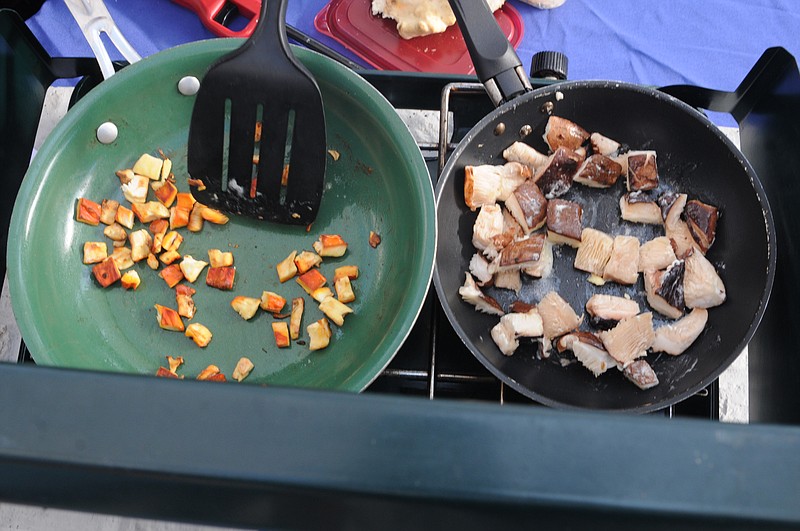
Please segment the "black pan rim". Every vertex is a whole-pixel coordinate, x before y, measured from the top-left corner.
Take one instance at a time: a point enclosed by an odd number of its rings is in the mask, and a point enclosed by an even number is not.
[[[448,187],[460,158],[474,136],[483,131],[508,109],[528,104],[533,100],[550,97],[560,99],[565,92],[579,88],[599,88],[640,93],[673,106],[689,115],[706,127],[735,155],[749,179],[763,213],[766,232],[768,256],[768,269],[758,306],[745,334],[735,350],[727,355],[715,370],[687,389],[664,400],[633,407],[611,408],[597,408],[593,410],[626,413],[651,413],[686,399],[708,386],[726,370],[747,346],[755,333],[767,307],[774,279],[777,260],[776,235],[771,208],[766,193],[752,166],[736,145],[703,113],[672,96],[650,87],[613,80],[584,80],[559,82],[526,93],[494,109],[476,124],[459,143],[449,157],[438,179],[435,191],[437,218],[443,191]],[[560,409],[585,411],[587,408],[557,401],[524,386],[501,371],[474,345],[459,322],[452,308],[446,303],[448,296],[443,287],[440,275],[438,252],[433,279],[439,302],[447,317],[460,339],[478,361],[496,377],[521,394],[544,405]],[[440,230],[437,237],[443,237],[445,231]]]

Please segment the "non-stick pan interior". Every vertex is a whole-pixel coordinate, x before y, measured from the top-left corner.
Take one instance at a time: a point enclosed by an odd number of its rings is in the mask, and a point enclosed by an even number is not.
[[[237,274],[233,291],[221,291],[205,286],[205,273],[195,282],[197,313],[192,321],[206,325],[214,335],[210,345],[201,349],[181,333],[162,330],[157,324],[154,303],[176,308],[174,292],[143,262],[134,265],[143,282],[137,291],[125,291],[118,285],[102,290],[82,261],[82,246],[85,241],[105,241],[101,228],[75,222],[75,202],[83,196],[98,202],[107,197],[124,202],[115,170],[132,166],[141,153],[162,151],[172,160],[179,190],[187,192],[186,145],[194,97],[181,95],[176,86],[185,75],[201,78],[210,63],[242,42],[222,39],[195,43],[162,52],[125,69],[96,88],[67,114],[34,159],[16,202],[11,229],[8,270],[15,316],[37,364],[154,374],[159,366],[166,366],[165,356],[182,356],[186,364],[177,372],[191,379],[210,363],[218,366],[229,378],[238,359],[246,355],[256,366],[246,383],[362,390],[387,365],[412,327],[429,286],[435,249],[435,218],[432,186],[424,161],[408,130],[385,99],[354,73],[315,53],[297,49],[296,54],[316,76],[325,100],[328,146],[326,185],[318,218],[310,227],[288,226],[235,217],[225,226],[207,224],[199,234],[182,231],[185,239],[180,252],[206,261],[209,248],[233,252]],[[274,266],[294,251],[311,250],[314,240],[326,233],[340,234],[350,245],[342,258],[326,258],[320,268],[332,289],[334,268],[344,265],[358,265],[361,274],[352,283],[356,298],[343,326],[332,325],[333,335],[329,348],[311,353],[305,327],[324,315],[294,280],[280,284]],[[266,289],[287,298],[287,313],[293,297],[306,297],[300,341],[278,350],[272,331],[273,316],[261,311],[247,322],[229,306],[234,296],[260,297]],[[95,128],[108,120],[119,127],[119,138],[109,146],[97,142]],[[375,248],[369,245],[370,230],[380,235],[383,241]]]
[[[440,230],[434,283],[449,319],[469,349],[489,370],[518,391],[545,404],[562,407],[644,411],[655,410],[686,397],[711,383],[743,350],[761,318],[771,287],[775,261],[774,234],[767,201],[751,167],[731,142],[702,115],[675,99],[650,89],[616,82],[566,82],[530,93],[494,111],[477,125],[453,152],[437,186],[437,213]],[[614,369],[596,378],[577,362],[562,367],[561,356],[537,357],[538,342],[524,342],[511,358],[501,354],[488,333],[500,318],[479,313],[457,295],[473,252],[472,226],[477,214],[464,205],[463,182],[465,165],[503,164],[502,149],[521,138],[524,125],[533,129],[523,140],[545,153],[547,149],[542,138],[549,104],[554,114],[573,120],[591,132],[598,132],[636,149],[656,149],[662,191],[673,190],[721,208],[717,239],[707,256],[717,268],[728,290],[726,303],[710,310],[708,326],[692,347],[679,357],[653,353],[647,356],[661,383],[648,391],[641,391]],[[550,289],[558,292],[580,313],[592,293],[629,294],[647,312],[641,277],[633,288],[610,283],[598,287],[587,282],[587,274],[573,269],[575,249],[557,246],[553,276],[540,280],[525,277],[519,294],[497,288],[487,289],[506,308],[515,298],[536,304]],[[613,234],[633,234],[643,241],[663,234],[663,229],[621,221],[618,200],[624,192],[623,178],[611,190],[597,190],[575,184],[563,198],[579,202],[584,206],[583,225]],[[657,326],[669,321],[653,313]],[[505,124],[504,132],[497,135],[499,123]],[[582,328],[591,329],[586,316]]]

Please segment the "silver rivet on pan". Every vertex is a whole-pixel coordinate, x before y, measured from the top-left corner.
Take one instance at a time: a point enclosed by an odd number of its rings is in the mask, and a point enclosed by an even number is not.
[[[200,81],[194,76],[186,76],[181,78],[178,84],[178,89],[181,94],[186,96],[190,96],[194,95],[199,91],[200,85]]]
[[[532,126],[525,124],[527,125],[522,126],[519,132],[519,137],[524,138],[531,134],[533,130]]]
[[[117,139],[118,135],[118,128],[114,123],[110,122],[104,122],[98,127],[96,132],[96,136],[99,142],[103,144],[109,144],[113,142]]]
[[[554,107],[554,106],[553,102],[549,101],[547,101],[541,106],[540,111],[544,114],[548,114],[548,115],[552,114]]]
[[[501,122],[496,125],[494,132],[495,136],[499,136],[502,135],[505,131],[506,127],[504,123],[502,122]]]

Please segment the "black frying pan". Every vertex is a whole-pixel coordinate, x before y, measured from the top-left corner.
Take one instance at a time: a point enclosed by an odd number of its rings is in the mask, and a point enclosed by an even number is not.
[[[505,383],[528,397],[550,406],[644,412],[660,409],[690,396],[714,381],[746,347],[764,312],[772,284],[776,260],[775,235],[770,209],[763,188],[745,157],[704,115],[673,97],[646,87],[607,81],[564,82],[533,91],[507,73],[520,64],[510,47],[486,33],[493,23],[483,2],[452,2],[478,73],[491,97],[493,91],[499,106],[468,133],[451,155],[439,179],[436,190],[439,231],[434,283],[445,313],[463,342],[483,365]],[[726,303],[710,310],[706,330],[682,356],[651,354],[647,357],[661,384],[643,392],[613,369],[596,378],[577,362],[563,367],[557,354],[541,360],[538,342],[522,343],[513,356],[505,357],[491,339],[490,330],[500,318],[476,312],[473,306],[462,301],[458,293],[473,254],[472,227],[477,214],[465,207],[463,193],[464,166],[482,164],[503,164],[502,150],[520,138],[543,152],[548,150],[541,137],[548,117],[546,108],[552,105],[553,113],[638,149],[656,149],[662,190],[678,191],[721,208],[717,239],[706,256],[717,268],[728,290]],[[592,293],[629,294],[647,311],[641,278],[636,286],[626,287],[610,283],[598,288],[586,282],[587,274],[573,269],[575,250],[564,246],[556,248],[554,274],[547,280],[524,279],[520,294],[492,287],[486,291],[506,307],[517,298],[534,304],[553,288],[579,312]],[[642,242],[662,234],[663,229],[621,221],[617,202],[624,189],[623,179],[607,191],[587,188],[576,183],[564,198],[584,205],[583,224],[613,234],[635,234]],[[654,311],[655,326],[668,322]],[[519,134],[528,125],[532,133]],[[501,122],[505,131],[498,135]]]

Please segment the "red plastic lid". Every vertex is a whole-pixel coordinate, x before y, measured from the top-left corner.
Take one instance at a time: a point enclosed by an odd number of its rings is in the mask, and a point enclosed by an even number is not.
[[[405,40],[398,35],[395,21],[371,14],[371,0],[332,0],[315,16],[315,27],[319,32],[336,40],[371,65],[378,69],[458,74],[474,74],[474,69],[460,30],[457,25],[451,26],[443,33]],[[504,33],[515,48],[523,38],[524,25],[519,14],[514,7],[507,3],[495,13],[495,17]]]

